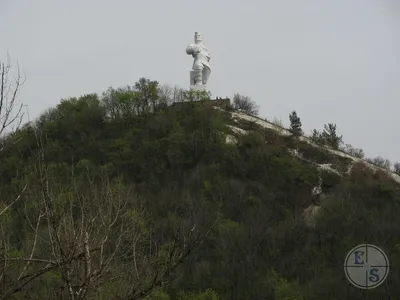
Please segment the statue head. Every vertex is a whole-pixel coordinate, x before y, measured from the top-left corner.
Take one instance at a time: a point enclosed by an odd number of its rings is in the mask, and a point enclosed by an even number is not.
[[[203,41],[203,37],[201,33],[197,32],[195,32],[195,43],[201,43]]]

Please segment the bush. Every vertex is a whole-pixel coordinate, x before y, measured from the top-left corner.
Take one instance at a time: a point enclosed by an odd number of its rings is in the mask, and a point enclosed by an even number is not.
[[[233,107],[234,109],[247,114],[256,116],[257,115],[258,115],[259,110],[259,106],[253,101],[252,101],[250,97],[241,95],[236,93],[233,97]]]
[[[338,174],[328,171],[325,170],[321,170],[322,186],[321,184],[322,192],[325,193],[326,193],[330,191],[341,182],[341,178]]]
[[[303,142],[299,142],[298,145],[298,150],[301,155],[306,159],[311,160],[319,164],[331,163],[332,161],[332,155],[326,152],[323,148],[319,148],[308,144],[309,143]]]
[[[368,162],[386,170],[391,171],[391,162],[387,159],[382,158],[384,157],[378,156],[372,159],[368,158],[367,160]]]
[[[346,153],[358,158],[364,158],[365,155],[363,150],[362,149],[353,147],[351,144],[346,144],[345,146],[341,147],[341,150]]]
[[[294,145],[289,144],[285,139],[285,137],[280,135],[279,132],[275,131],[276,130],[265,128],[263,128],[258,130],[263,136],[266,142],[271,143],[275,145],[285,146],[286,144],[288,147],[292,147]]]
[[[236,124],[239,124],[238,128],[239,127],[244,130],[248,131],[252,131],[260,129],[262,129],[262,127],[260,125],[253,121],[243,120],[244,119],[240,119],[238,120],[237,120]]]

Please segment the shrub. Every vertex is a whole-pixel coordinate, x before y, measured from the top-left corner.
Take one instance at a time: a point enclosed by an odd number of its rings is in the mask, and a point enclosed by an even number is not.
[[[387,170],[391,171],[391,162],[387,159],[382,158],[384,157],[378,156],[376,157],[371,159],[369,158],[366,160],[370,163]]]
[[[326,193],[331,190],[337,185],[341,182],[341,177],[337,174],[333,172],[325,170],[321,170],[322,186],[321,184],[322,192],[325,193]]]
[[[299,153],[301,153],[304,158],[310,160],[314,161],[319,164],[330,163],[331,163],[333,157],[322,148],[315,147],[305,142],[299,142],[298,145],[298,149]]]
[[[362,149],[353,147],[351,144],[346,144],[345,146],[341,147],[341,149],[342,151],[351,155],[358,158],[364,158],[365,155],[363,150]]]
[[[257,102],[252,101],[250,97],[241,95],[237,93],[233,95],[233,107],[234,109],[247,114],[257,116],[259,111],[259,106],[255,103]]]

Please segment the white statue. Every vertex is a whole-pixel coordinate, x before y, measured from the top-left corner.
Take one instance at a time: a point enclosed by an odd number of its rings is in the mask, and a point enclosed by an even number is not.
[[[205,89],[208,80],[211,72],[211,67],[209,62],[211,58],[207,48],[203,43],[202,35],[198,32],[195,32],[195,43],[188,45],[186,49],[186,53],[193,56],[194,60],[193,67],[193,71],[190,72],[191,85],[198,89]]]

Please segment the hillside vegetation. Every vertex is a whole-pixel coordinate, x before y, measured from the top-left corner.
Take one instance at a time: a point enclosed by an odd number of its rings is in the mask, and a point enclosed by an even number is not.
[[[305,138],[298,115],[291,113],[291,129],[286,129],[254,116],[257,110],[250,99],[235,100],[231,107],[217,108],[212,106],[207,93],[180,90],[159,86],[157,82],[142,78],[133,86],[117,89],[110,88],[101,96],[94,94],[63,100],[57,106],[46,111],[36,120],[5,136],[1,141],[0,164],[0,299],[143,299],[218,300],[274,299],[278,300],[365,299],[365,293],[349,284],[342,269],[346,253],[357,244],[370,243],[380,246],[388,255],[392,266],[388,279],[379,287],[368,292],[369,299],[400,299],[400,273],[397,269],[400,259],[400,192],[399,177],[376,161],[372,164],[360,158],[360,151],[341,149],[342,139],[336,132],[336,124],[327,124],[324,131]],[[250,107],[252,115],[246,114],[246,107]]]

